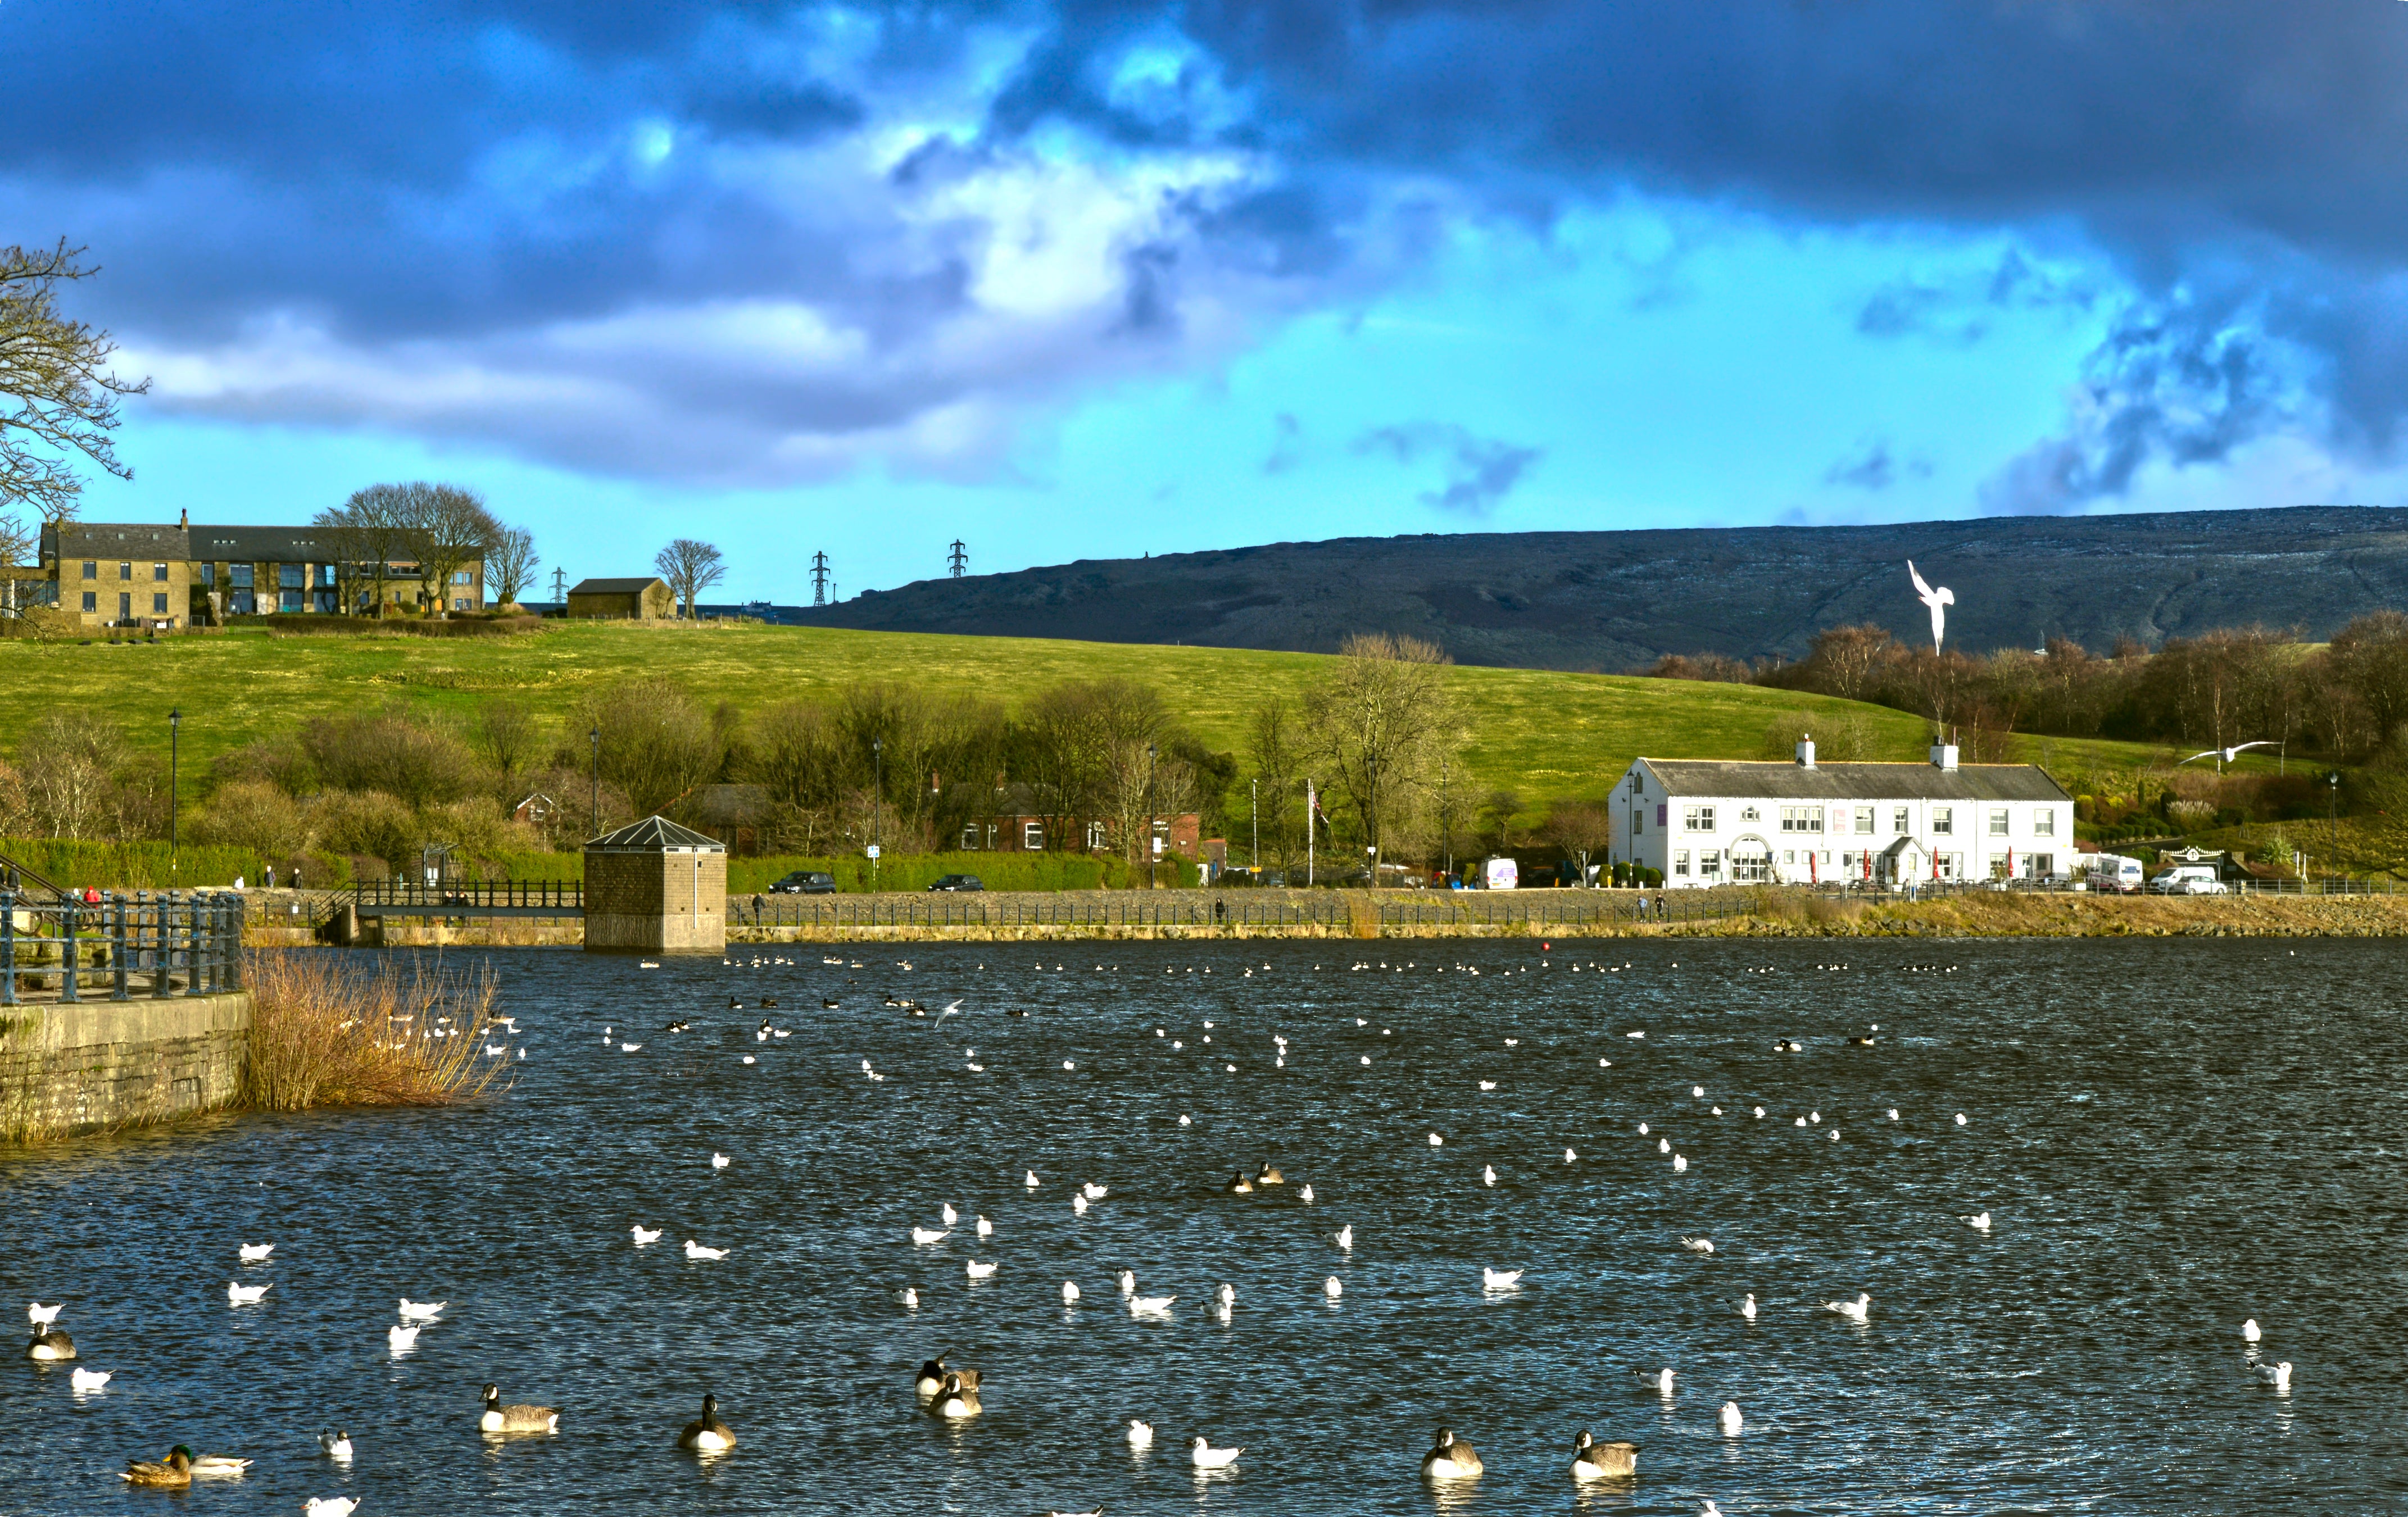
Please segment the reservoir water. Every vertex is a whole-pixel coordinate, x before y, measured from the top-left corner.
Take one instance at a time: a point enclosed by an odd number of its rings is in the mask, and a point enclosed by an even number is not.
[[[253,1117],[48,1148],[0,1162],[0,1300],[54,1302],[105,1390],[77,1396],[65,1370],[12,1360],[0,1381],[0,1510],[295,1512],[308,1496],[358,1496],[364,1517],[421,1513],[1236,1513],[1814,1512],[2367,1512],[2408,1505],[2402,1063],[2408,955],[2376,941],[1436,942],[968,944],[775,950],[788,963],[638,962],[542,950],[494,954],[526,1056],[509,1094],[471,1110]],[[176,1495],[122,1490],[114,1472],[178,1443],[256,1459],[248,1476]],[[912,1371],[940,1350],[984,1372],[984,1414],[950,1424],[917,1410]],[[563,1411],[556,1437],[491,1440],[475,1427],[483,1383]],[[1636,1480],[1576,1488],[1566,1471],[1580,1430],[1641,1445]],[[1424,1486],[1416,1467],[1441,1424],[1479,1449],[1487,1473],[1460,1492]],[[709,1391],[740,1442],[709,1462],[673,1444]],[[387,1345],[401,1297],[447,1304],[406,1355]],[[1198,1475],[1186,1455],[1193,1436],[1245,1449],[1231,1472]],[[2286,1393],[2253,1373],[2243,1321],[2263,1325],[2257,1357],[2295,1366]],[[1115,1281],[1124,1267],[1170,1314],[1133,1318]],[[359,1451],[347,1467],[320,1455],[315,1432],[342,1425]],[[1269,1160],[1287,1182],[1236,1196],[1228,1180]],[[961,1222],[940,1243],[912,1243],[950,1202]],[[227,1304],[233,1280],[273,1286],[256,1307]],[[1515,1289],[1484,1290],[1483,1267],[1524,1271]],[[1142,1455],[1124,1437],[1132,1416],[1158,1430]],[[1863,1325],[1824,1308],[1870,1294]],[[1670,1397],[1638,1378],[1672,1367]]]

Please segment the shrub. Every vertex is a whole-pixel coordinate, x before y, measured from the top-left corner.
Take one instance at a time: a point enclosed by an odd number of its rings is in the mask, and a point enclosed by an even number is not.
[[[244,969],[253,1009],[242,1099],[254,1109],[290,1111],[326,1106],[439,1106],[474,1099],[507,1081],[510,1059],[485,1053],[496,985],[490,969],[472,975],[428,969],[414,959],[406,975],[390,956],[366,968],[321,950],[249,952]]]

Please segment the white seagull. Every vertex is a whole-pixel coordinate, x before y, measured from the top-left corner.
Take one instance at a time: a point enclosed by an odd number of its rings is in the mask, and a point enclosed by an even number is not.
[[[449,1302],[413,1303],[406,1297],[398,1298],[398,1312],[404,1322],[429,1322],[436,1321]]]
[[[2239,753],[2252,748],[2266,746],[2277,746],[2273,740],[2256,740],[2220,749],[2203,751],[2178,761],[2178,765],[2190,763],[2204,758],[2214,758],[2220,766],[2232,763]]]
[[[951,1228],[958,1223],[958,1211],[949,1203],[941,1203],[940,1208],[940,1218],[945,1226]]]
[[[688,1239],[683,1244],[684,1254],[690,1260],[718,1260],[725,1258],[729,1251],[724,1248],[711,1248],[699,1245],[695,1240]]]
[[[914,1226],[910,1231],[912,1241],[919,1245],[932,1245],[950,1236],[950,1229],[935,1229]]]
[[[1127,1439],[1133,1449],[1150,1448],[1154,1440],[1154,1431],[1151,1424],[1138,1419],[1131,1419],[1128,1424]]]
[[[727,1167],[731,1162],[727,1155],[714,1152],[711,1160],[711,1165],[715,1169]]]
[[[1929,609],[1935,652],[1941,649],[1944,628],[1944,608],[1954,604],[1953,591],[1944,586],[1935,589],[1925,581],[1910,560],[1908,565],[1917,596]]]
[[[304,1517],[350,1517],[360,1504],[358,1498],[345,1497],[311,1497],[305,1503]]]
[[[646,1230],[639,1224],[631,1224],[631,1232],[635,1245],[639,1247],[657,1241],[662,1236],[662,1230],[658,1229]]]
[[[1727,1437],[1737,1437],[1742,1433],[1743,1423],[1742,1410],[1736,1401],[1726,1401],[1718,1412],[1720,1431]]]
[[[1968,1225],[1978,1232],[1986,1234],[1991,1230],[1992,1221],[1990,1211],[1986,1210],[1963,1217]]]
[[[1191,1456],[1194,1467],[1199,1469],[1214,1469],[1225,1468],[1233,1465],[1242,1452],[1242,1448],[1213,1449],[1204,1436],[1197,1436],[1191,1442]]]
[[[1515,1288],[1525,1272],[1521,1269],[1499,1270],[1484,1267],[1483,1271],[1484,1289],[1491,1291],[1502,1291]]]
[[[1177,1297],[1173,1295],[1151,1296],[1131,1295],[1127,1300],[1128,1310],[1132,1316],[1168,1316]]]
[[[2287,1393],[2290,1387],[2290,1381],[2293,1366],[2288,1360],[2271,1365],[2261,1364],[2254,1367],[2256,1373],[2278,1392]]]
[[[2241,1333],[2245,1342],[2254,1344],[2261,1340],[2261,1331],[2255,1319],[2247,1319],[2242,1325]]]
[[[79,1367],[72,1370],[70,1378],[72,1390],[78,1393],[97,1391],[104,1387],[112,1377],[112,1373]]]
[[[1870,1298],[1868,1293],[1861,1293],[1855,1302],[1836,1301],[1828,1301],[1824,1303],[1826,1309],[1842,1315],[1856,1323],[1864,1324],[1868,1322]]]
[[[1714,1251],[1714,1246],[1710,1238],[1683,1236],[1680,1240],[1683,1247],[1691,1252],[1702,1254],[1712,1254]]]
[[[258,1304],[272,1286],[268,1284],[247,1286],[235,1282],[229,1282],[228,1296],[231,1305]]]
[[[63,1309],[64,1303],[45,1307],[36,1302],[31,1302],[28,1306],[27,1313],[29,1324],[35,1326],[54,1325]]]
[[[265,1261],[273,1252],[275,1244],[246,1244],[238,1245],[238,1258],[241,1263],[254,1263]]]
[[[991,1278],[996,1271],[998,1265],[993,1262],[982,1263],[973,1259],[966,1262],[966,1271],[968,1278],[974,1281]]]
[[[1061,1286],[1061,1299],[1066,1306],[1075,1304],[1081,1297],[1082,1293],[1075,1281],[1066,1280]]]
[[[422,1329],[422,1325],[395,1326],[388,1328],[388,1339],[389,1351],[395,1354],[407,1352],[414,1348],[416,1338]]]
[[[1746,1294],[1741,1306],[1741,1313],[1745,1320],[1754,1323],[1757,1314],[1757,1307],[1752,1293]]]
[[[1351,1223],[1342,1227],[1333,1236],[1333,1239],[1341,1250],[1352,1252],[1354,1239]]]
[[[1340,1298],[1343,1293],[1343,1283],[1335,1275],[1326,1278],[1323,1287],[1324,1294],[1326,1298],[1333,1300]]]

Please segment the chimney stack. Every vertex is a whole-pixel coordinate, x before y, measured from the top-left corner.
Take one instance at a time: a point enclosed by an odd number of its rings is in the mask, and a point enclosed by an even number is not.
[[[179,530],[189,530],[189,509],[179,509]]]
[[[1796,761],[1800,767],[1811,770],[1815,768],[1815,746],[1810,735],[1801,737],[1796,747]]]
[[[1929,751],[1930,763],[1936,767],[1943,771],[1953,772],[1958,768],[1958,746],[1950,742],[1934,742]]]

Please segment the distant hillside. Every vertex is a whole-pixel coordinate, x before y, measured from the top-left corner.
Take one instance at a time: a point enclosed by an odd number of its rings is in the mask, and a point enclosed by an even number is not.
[[[1339,539],[1131,560],[1087,561],[1013,573],[928,580],[801,613],[807,625],[1327,652],[1354,631],[1387,630],[1438,640],[1460,664],[1616,671],[1645,665],[1668,651],[1799,657],[1822,626],[1871,620],[1910,639],[1928,638],[1928,618],[1913,594],[1905,561],[1957,597],[1948,622],[1950,644],[1975,652],[2066,636],[2102,652],[2127,634],[2148,645],[2227,625],[2298,626],[2317,639],[2366,610],[2408,604],[2408,509],[2301,506],[2277,509],[2057,518],[2009,517],[1878,526],[1464,535]]]

